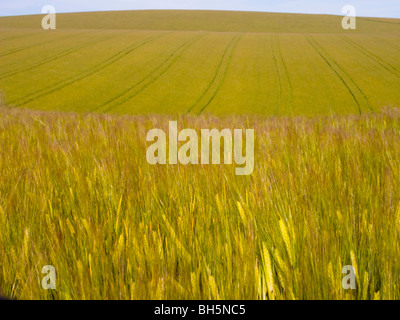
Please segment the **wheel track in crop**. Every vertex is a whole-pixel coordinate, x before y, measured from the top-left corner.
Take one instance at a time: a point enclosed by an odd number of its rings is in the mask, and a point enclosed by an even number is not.
[[[32,32],[32,34],[25,34],[13,36],[6,38],[4,38],[0,39],[0,41],[7,41],[19,39],[28,38],[32,36],[39,35],[41,34],[38,32]]]
[[[104,103],[101,108],[101,112],[106,112],[133,99],[143,91],[163,76],[188,49],[196,42],[206,35],[208,33],[201,33],[190,39],[186,41],[176,49],[159,65],[143,78],[138,82],[128,89]]]
[[[51,42],[55,42],[78,36],[86,33],[95,32],[93,31],[89,31],[91,32],[84,31],[86,32],[81,32],[77,34],[68,35],[64,37],[62,37],[52,40],[47,40],[43,42],[38,43],[31,45],[29,45],[14,49],[0,54],[0,58],[16,53],[32,48],[50,43]]]
[[[281,78],[278,66],[278,64],[274,48],[273,43],[273,36],[271,33],[271,40],[270,38],[271,44],[271,49],[273,57],[273,60],[278,81],[278,102],[274,110],[273,114],[276,115],[277,115],[281,102],[282,89]]]
[[[224,70],[222,79],[221,79],[216,90],[208,102],[204,105],[199,113],[200,116],[211,103],[217,95],[222,87],[225,81],[229,67],[230,67],[233,54],[242,36],[243,35],[239,35],[235,40],[230,51],[228,61]]]
[[[341,40],[342,39],[349,44],[355,48],[366,56],[371,60],[377,63],[383,67],[385,69],[398,78],[400,78],[400,71],[395,67],[381,58],[370,51],[358,43],[354,40],[351,39],[347,36],[341,36]]]
[[[283,95],[286,91],[287,100],[287,104],[286,108],[289,114],[292,107],[292,85],[287,67],[282,54],[280,45],[279,36],[278,34],[274,35],[271,35],[271,47],[274,59],[276,69],[278,76],[279,94],[278,103],[274,111],[275,116],[277,114],[280,107],[284,107],[282,99]],[[283,84],[286,82],[288,86],[288,90],[285,90]]]
[[[363,92],[355,82],[332,57],[330,57],[327,53],[317,42],[311,35],[306,35],[306,37],[311,46],[313,47],[323,60],[327,63],[330,68],[338,77],[347,89],[354,100],[358,108],[360,115],[363,111],[361,106],[366,105],[369,110],[373,111],[372,107],[368,99]]]
[[[216,70],[213,77],[208,85],[193,105],[188,109],[187,114],[191,113],[200,103],[206,96],[209,92],[212,92],[210,97],[203,105],[200,109],[198,113],[199,115],[204,112],[205,109],[209,106],[216,96],[220,90],[226,78],[227,72],[231,63],[231,59],[239,41],[243,35],[235,35],[230,41],[226,47],[222,56],[219,62]],[[217,81],[219,74],[222,78],[218,83]],[[214,84],[216,86],[215,90],[211,90]]]
[[[60,81],[55,84],[51,86],[41,90],[34,93],[18,99],[15,101],[9,103],[16,106],[22,106],[32,101],[50,94],[54,92],[62,89],[76,82],[86,78],[92,75],[105,69],[146,44],[162,37],[170,32],[167,32],[160,35],[149,37],[139,42],[129,46],[108,58],[104,60],[100,63],[86,70],[79,74]]]
[[[63,51],[46,59],[40,61],[27,67],[22,68],[14,70],[1,74],[0,75],[0,80],[10,77],[19,73],[20,73],[31,70],[62,58],[67,56],[72,53],[76,52],[84,48],[89,47],[108,40],[114,37],[113,35],[112,35],[105,38],[95,41],[85,43],[82,45],[73,47]]]
[[[400,25],[400,23],[399,22],[389,21],[382,21],[369,18],[358,18],[365,21],[369,21],[377,23],[384,23],[391,24]]]

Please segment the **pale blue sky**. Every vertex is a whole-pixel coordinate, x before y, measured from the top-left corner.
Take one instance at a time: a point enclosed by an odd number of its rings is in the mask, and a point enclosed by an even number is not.
[[[327,14],[334,14],[341,15],[341,8],[345,5],[352,5],[356,8],[358,16],[381,17],[387,17],[400,18],[400,0],[295,0],[289,1],[279,0],[275,1],[269,0],[0,0],[0,16],[31,14],[37,14],[41,13],[41,8],[45,5],[53,5],[57,12],[102,11],[100,10],[124,10],[147,9],[203,9],[226,10],[264,11],[273,12],[312,13]]]

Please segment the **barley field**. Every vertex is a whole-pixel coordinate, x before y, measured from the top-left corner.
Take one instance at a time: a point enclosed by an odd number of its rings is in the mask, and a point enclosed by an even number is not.
[[[251,176],[236,176],[233,165],[150,166],[147,162],[145,137],[148,130],[155,127],[167,130],[169,116],[116,116],[32,111],[2,107],[0,114],[0,294],[25,299],[400,299],[400,293],[400,113],[399,109],[386,109],[376,114],[340,116],[262,118],[249,116],[201,117],[181,116],[179,126],[194,128],[254,127],[256,131],[255,170]],[[53,265],[57,271],[57,290],[43,290],[40,285],[43,265]],[[357,290],[342,290],[342,267],[353,264],[357,278]]]
[[[357,30],[344,31],[339,16],[203,11],[138,11],[57,14],[57,30],[41,30],[41,16],[0,17],[0,295],[18,299],[308,299],[380,300],[400,298],[400,19],[357,18]],[[179,129],[255,129],[255,169],[250,176],[235,176],[235,165],[149,165],[146,159],[146,133],[157,127],[168,133],[168,121],[177,121]],[[53,265],[57,273],[57,290],[42,290],[42,267]],[[342,268],[347,265],[354,266],[357,289],[344,291]]]
[[[400,20],[359,18],[356,30],[344,31],[341,25],[341,17],[335,16],[195,11],[140,11],[132,12],[57,14],[57,30],[41,30],[41,16],[13,17],[0,18],[0,87],[7,105],[40,110],[48,110],[127,114],[195,114],[210,113],[214,115],[241,114],[281,115],[285,116],[310,115],[350,114],[379,111],[382,106],[400,106]]]

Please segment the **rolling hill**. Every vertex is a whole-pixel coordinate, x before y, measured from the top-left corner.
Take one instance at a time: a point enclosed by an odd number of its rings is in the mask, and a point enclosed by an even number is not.
[[[165,114],[192,114],[211,113],[217,115],[231,114],[299,115],[363,113],[379,110],[382,106],[400,106],[400,19],[357,18],[357,30],[342,30],[340,16],[218,11],[125,11],[64,14],[57,14],[57,30],[41,30],[41,15],[0,18],[0,87],[3,99],[9,105],[33,109],[134,114],[160,113]]]

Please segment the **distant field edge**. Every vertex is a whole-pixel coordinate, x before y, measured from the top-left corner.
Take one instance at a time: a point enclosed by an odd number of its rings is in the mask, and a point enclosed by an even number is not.
[[[50,110],[44,110],[21,107],[11,106],[7,105],[0,101],[0,118],[3,113],[23,114],[35,116],[54,117],[52,116],[61,117],[84,118],[88,117],[93,118],[106,118],[131,120],[146,119],[156,119],[170,121],[177,121],[181,120],[184,122],[189,119],[194,119],[217,120],[242,119],[246,121],[266,121],[270,123],[277,121],[282,121],[295,122],[298,120],[321,121],[325,121],[329,119],[337,119],[358,120],[374,116],[392,114],[400,114],[400,107],[392,105],[382,107],[373,111],[358,113],[331,113],[291,115],[278,115],[258,113],[251,112],[247,113],[216,114],[211,112],[206,112],[199,114],[190,114],[181,112],[167,113],[120,113],[108,112],[86,111]]]
[[[71,13],[57,13],[57,29],[101,29],[164,30],[235,32],[251,32],[302,33],[306,32],[325,33],[335,33],[350,32],[347,30],[343,30],[341,24],[342,16],[338,15],[318,14],[282,13],[247,11],[190,10],[136,10],[132,11],[102,11]],[[400,19],[390,18],[358,17],[357,30],[351,30],[352,33],[378,33],[395,32],[400,34]],[[12,16],[0,17],[0,28],[40,29],[42,15],[25,15],[21,16]]]

